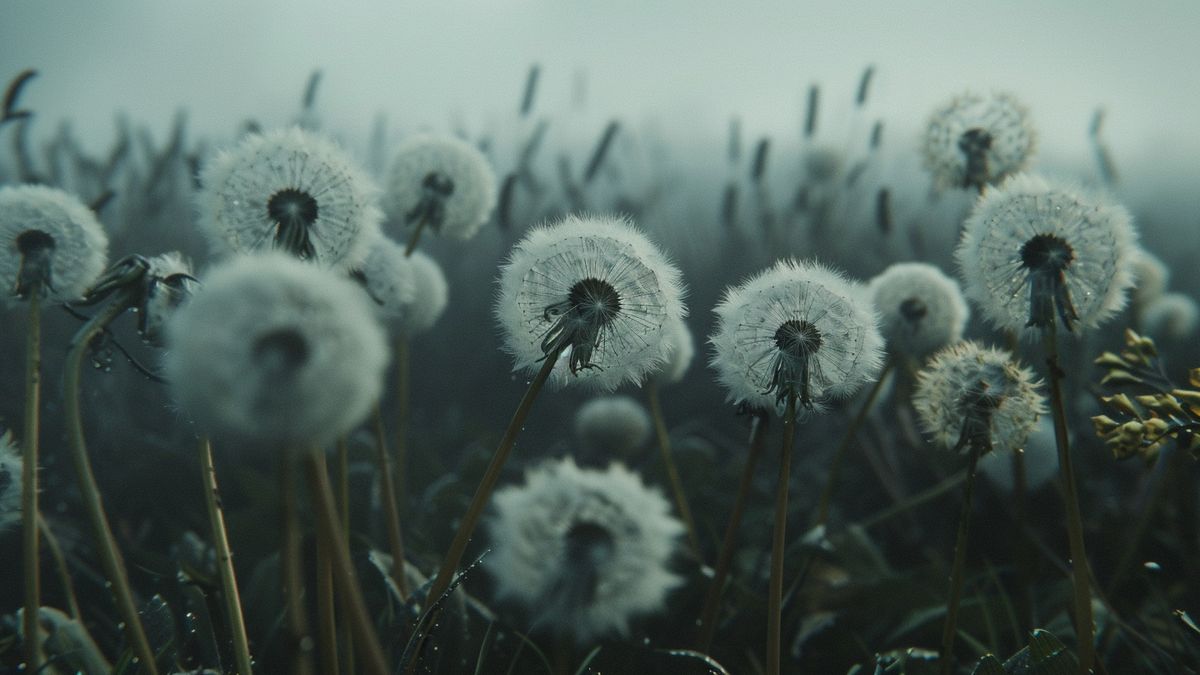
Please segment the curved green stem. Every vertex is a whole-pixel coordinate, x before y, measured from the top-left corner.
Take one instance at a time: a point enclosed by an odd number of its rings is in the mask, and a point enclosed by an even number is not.
[[[197,446],[203,478],[206,508],[211,528],[225,609],[233,644],[237,672],[241,675],[252,675],[252,663],[234,567],[218,488],[210,441],[204,437]]]
[[[703,560],[702,550],[696,527],[672,453],[671,443],[662,410],[656,382],[652,379],[645,383],[645,389],[653,420],[658,444],[674,500],[685,525],[690,546],[696,560],[702,564]]]
[[[40,306],[41,284],[35,284],[28,296],[29,308],[26,349],[25,409],[22,461],[22,502],[24,597],[23,630],[28,672],[38,672],[42,665],[42,654],[39,636],[38,617],[40,606],[40,568],[38,516],[38,476],[41,384],[41,337]]]
[[[972,443],[969,446],[969,463],[967,468],[965,484],[957,532],[954,557],[950,580],[950,590],[942,636],[940,660],[940,671],[942,675],[950,675],[953,669],[954,659],[953,652],[954,638],[956,634],[958,612],[960,605],[963,586],[963,576],[968,539],[973,490],[978,460],[981,453],[978,444]]]
[[[782,598],[787,511],[791,459],[795,433],[796,393],[790,392],[788,397],[783,426],[783,435],[776,495],[768,601],[767,675],[779,675],[781,671],[781,642]]]
[[[63,593],[66,598],[71,618],[82,624],[82,615],[68,565],[61,546],[45,518],[39,512],[38,519],[38,526],[42,537],[54,561]]]
[[[130,306],[129,298],[121,295],[111,301],[95,316],[83,325],[72,341],[66,360],[65,381],[65,413],[69,442],[79,483],[81,498],[89,519],[104,572],[109,582],[128,642],[145,672],[157,675],[158,668],[134,601],[123,562],[104,511],[102,500],[87,453],[79,399],[82,362],[92,340]]]

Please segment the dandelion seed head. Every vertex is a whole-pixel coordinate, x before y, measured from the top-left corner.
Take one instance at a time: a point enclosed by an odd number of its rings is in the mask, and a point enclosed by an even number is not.
[[[447,307],[449,296],[449,287],[442,269],[434,259],[419,251],[414,251],[409,259],[413,268],[414,294],[404,322],[404,331],[411,335],[427,331],[439,320]]]
[[[235,258],[206,274],[203,287],[167,323],[168,348],[163,364],[175,398],[205,432],[239,438],[254,443],[300,449],[323,445],[348,432],[364,418],[379,396],[388,355],[384,338],[361,287],[337,273],[301,262],[281,252]]]
[[[947,345],[960,340],[969,317],[969,309],[958,284],[936,267],[925,263],[899,263],[891,265],[867,284],[880,318],[880,329],[889,349],[895,353],[922,358]]]
[[[383,235],[372,239],[367,256],[359,272],[365,284],[365,289],[372,300],[376,315],[392,332],[403,332],[407,327],[416,297],[417,285],[415,266],[412,258],[404,256],[404,248]]]
[[[983,441],[997,450],[1009,450],[1022,447],[1045,410],[1045,401],[1038,382],[1031,371],[1017,363],[1009,352],[966,341],[950,346],[935,355],[918,375],[913,404],[926,431],[938,445],[948,449],[958,448],[966,435],[974,434],[971,442]]]
[[[45,296],[56,303],[78,300],[104,270],[107,263],[108,238],[94,213],[73,195],[56,188],[37,185],[0,186],[0,295],[10,306],[25,296],[33,283],[42,283]]]
[[[1094,328],[1125,305],[1125,292],[1133,283],[1130,261],[1135,238],[1128,211],[1116,204],[1028,174],[1020,174],[982,196],[966,221],[956,254],[967,297],[975,303],[989,321],[1002,330],[1020,331],[1028,326],[1045,327],[1060,320],[1068,330],[1076,325]]]
[[[695,345],[693,336],[685,321],[681,318],[674,318],[667,322],[664,336],[667,344],[668,349],[665,362],[655,376],[661,382],[665,384],[674,384],[682,380],[690,367],[695,355]]]
[[[6,431],[0,435],[0,534],[21,521],[21,508],[23,461],[16,442],[13,438],[11,431]]]
[[[581,644],[611,634],[628,635],[630,621],[637,616],[663,610],[666,595],[684,581],[667,567],[684,529],[661,492],[646,486],[638,475],[616,463],[603,470],[580,469],[571,458],[546,463],[528,471],[523,485],[504,488],[494,495],[494,516],[488,521],[494,551],[482,563],[496,580],[496,597],[524,607],[538,620],[536,627],[572,636]]]
[[[452,136],[420,135],[405,142],[398,151],[387,175],[384,207],[389,223],[412,227],[423,217],[431,228],[455,239],[466,240],[474,236],[487,220],[496,204],[497,194],[494,172],[485,156],[471,144]]]
[[[1155,338],[1178,341],[1183,341],[1194,337],[1200,324],[1200,308],[1192,297],[1181,293],[1164,293],[1145,308],[1139,322],[1143,332]]]
[[[650,436],[652,421],[644,406],[628,395],[597,396],[582,405],[576,413],[574,423],[575,434],[585,452],[598,456],[626,456],[643,447]]]
[[[559,366],[552,371],[551,382],[561,385],[576,381],[596,389],[611,391],[623,383],[638,383],[667,359],[670,346],[664,337],[670,320],[686,315],[679,272],[653,244],[627,221],[615,217],[570,215],[556,224],[534,228],[516,245],[501,273],[496,315],[505,334],[506,349],[515,356],[517,370],[537,370],[546,356],[560,349]]]
[[[1164,261],[1140,246],[1133,246],[1130,258],[1131,273],[1134,280],[1130,295],[1131,303],[1136,310],[1143,310],[1165,293],[1169,284],[1170,272]]]
[[[173,251],[153,257],[148,260],[147,279],[145,293],[139,308],[139,332],[144,340],[148,343],[161,346],[164,338],[165,326],[169,318],[198,288],[198,283],[192,275],[191,265],[179,252]]]
[[[249,136],[234,148],[220,153],[203,167],[198,202],[200,224],[218,254],[247,254],[279,249],[324,267],[350,268],[362,261],[370,235],[377,231],[383,215],[377,204],[378,189],[341,149],[325,137],[293,127]]]
[[[978,94],[965,93],[958,96],[932,114],[927,122],[922,145],[923,162],[933,175],[934,182],[939,188],[976,187],[986,184],[995,184],[1020,171],[1026,166],[1035,149],[1036,137],[1025,106],[1009,93]]]
[[[820,410],[827,400],[849,397],[864,383],[877,376],[881,366],[883,341],[878,329],[878,320],[865,285],[848,281],[842,274],[815,263],[783,260],[736,287],[728,288],[715,310],[719,322],[711,340],[714,350],[711,364],[717,371],[719,381],[728,389],[730,401],[783,412],[788,393],[794,394],[805,409]]]

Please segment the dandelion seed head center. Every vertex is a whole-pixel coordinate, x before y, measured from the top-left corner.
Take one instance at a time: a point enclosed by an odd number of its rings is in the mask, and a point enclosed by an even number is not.
[[[422,181],[422,188],[427,191],[442,197],[448,197],[454,193],[455,189],[455,185],[450,176],[438,171],[431,171],[425,175]]]
[[[317,200],[306,192],[292,188],[286,188],[273,194],[268,201],[267,210],[269,218],[275,223],[288,224],[300,224],[308,226],[316,221],[319,213]]]
[[[49,234],[40,230],[28,230],[21,233],[16,237],[15,242],[18,250],[21,255],[27,257],[33,254],[50,251],[54,249],[56,245],[54,238]]]
[[[993,136],[985,129],[976,127],[967,130],[959,137],[958,146],[960,150],[969,155],[989,150],[993,142]]]
[[[598,557],[605,557],[612,552],[615,545],[615,539],[610,529],[600,524],[589,521],[580,521],[573,524],[568,530],[565,536],[566,548],[568,556],[574,558],[588,558],[594,560]]]
[[[816,326],[804,320],[791,319],[783,323],[775,332],[774,339],[777,347],[786,354],[800,358],[805,358],[816,353],[822,347],[822,335]]]
[[[612,320],[620,311],[622,307],[620,296],[616,289],[608,282],[593,278],[586,278],[573,285],[568,294],[568,300],[571,307],[576,308],[582,317],[602,324]]]
[[[268,370],[286,372],[300,367],[308,360],[310,351],[308,342],[298,329],[291,327],[283,327],[265,333],[256,340],[253,349],[254,358],[263,363]]]
[[[906,320],[911,323],[916,323],[922,320],[928,313],[928,306],[920,299],[913,296],[902,301],[899,306],[899,314]]]
[[[1032,272],[1049,274],[1063,272],[1071,265],[1075,257],[1074,250],[1067,242],[1056,236],[1049,234],[1038,234],[1024,243],[1020,249],[1021,265]]]

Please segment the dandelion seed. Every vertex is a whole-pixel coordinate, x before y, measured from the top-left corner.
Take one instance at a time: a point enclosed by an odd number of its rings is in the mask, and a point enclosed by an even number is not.
[[[494,172],[487,160],[478,149],[459,139],[447,136],[421,135],[406,141],[397,152],[385,180],[384,208],[389,223],[412,228],[415,235],[424,226],[454,239],[467,240],[474,236],[486,221],[496,204],[497,197]]]
[[[580,407],[575,416],[574,425],[575,434],[584,450],[591,455],[603,457],[628,455],[644,446],[651,432],[651,418],[644,407],[630,396],[604,396],[593,398]]]
[[[496,581],[496,597],[519,604],[537,618],[536,628],[571,636],[580,644],[611,634],[628,635],[630,621],[638,616],[662,610],[668,593],[684,581],[667,567],[684,527],[670,513],[670,505],[660,492],[645,485],[639,476],[617,463],[603,471],[580,469],[570,458],[548,463],[527,472],[524,485],[505,488],[495,495],[495,515],[488,521],[494,550],[483,562]]]
[[[533,229],[517,244],[502,271],[496,314],[506,336],[506,348],[515,356],[517,370],[535,370],[546,356],[560,354],[567,367],[555,370],[552,379],[561,385],[576,380],[602,390],[612,390],[624,382],[637,383],[668,358],[669,347],[664,338],[669,320],[685,316],[679,272],[656,247],[626,221],[617,218],[569,216],[555,225]]]
[[[206,274],[204,287],[168,321],[165,369],[175,397],[206,431],[234,436],[252,442],[298,448],[321,446],[346,433],[365,417],[380,394],[387,353],[383,336],[363,291],[348,279],[277,253],[239,257]]]
[[[35,185],[20,185],[0,188],[0,288],[6,302],[11,305],[24,298],[35,288],[41,287],[45,295],[54,302],[77,301],[105,268],[108,244],[107,237],[93,212],[74,196],[59,189]]]
[[[955,98],[932,114],[928,121],[922,145],[925,166],[932,172],[935,184],[940,188],[969,187],[980,189],[985,185],[993,185],[1022,170],[1027,164],[1035,149],[1035,134],[1026,109],[1015,97],[1006,93],[985,94],[965,93]]]
[[[247,254],[279,249],[324,267],[348,268],[362,261],[369,236],[377,230],[382,216],[377,204],[377,189],[341,149],[322,136],[294,127],[250,136],[235,148],[221,153],[204,167],[201,176],[202,189],[198,196],[200,224],[217,252],[224,254]]]
[[[716,310],[719,325],[711,339],[715,351],[711,362],[733,402],[768,409],[781,407],[789,395],[795,395],[802,407],[818,410],[826,399],[848,397],[880,371],[883,341],[877,326],[877,319],[865,287],[847,280],[839,273],[814,263],[785,260],[736,287],[728,289]]]
[[[967,220],[956,254],[967,294],[997,328],[1019,331],[1026,327],[1050,328],[1059,320],[1068,331],[1076,326],[1095,327],[1125,305],[1125,290],[1133,284],[1129,262],[1135,237],[1128,212],[1122,207],[1030,175],[1019,175],[982,197]]]
[[[973,342],[962,342],[940,351],[919,374],[913,403],[924,427],[938,445],[948,449],[961,449],[973,443],[983,448],[1018,449],[1024,444],[1046,408],[1044,396],[1039,391],[1040,384],[1031,372],[1014,361],[1010,353]]]
[[[890,350],[895,353],[919,358],[923,358],[947,345],[960,340],[969,316],[969,310],[957,283],[936,267],[923,263],[896,263],[869,282],[869,289],[880,318],[880,328]]]

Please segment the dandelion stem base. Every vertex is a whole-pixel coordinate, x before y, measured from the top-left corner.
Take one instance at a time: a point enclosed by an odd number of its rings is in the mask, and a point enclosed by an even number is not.
[[[792,391],[788,396],[783,426],[783,435],[776,495],[768,601],[767,675],[778,675],[781,671],[781,646],[782,596],[787,513],[791,458],[795,432],[796,394]]]
[[[977,444],[971,443],[969,447],[969,461],[966,473],[965,483],[955,545],[955,550],[950,579],[950,589],[942,637],[940,659],[940,671],[942,675],[950,675],[953,670],[954,658],[953,649],[957,626],[957,618],[961,600],[966,553],[968,543],[972,497],[978,460],[981,453]]]

